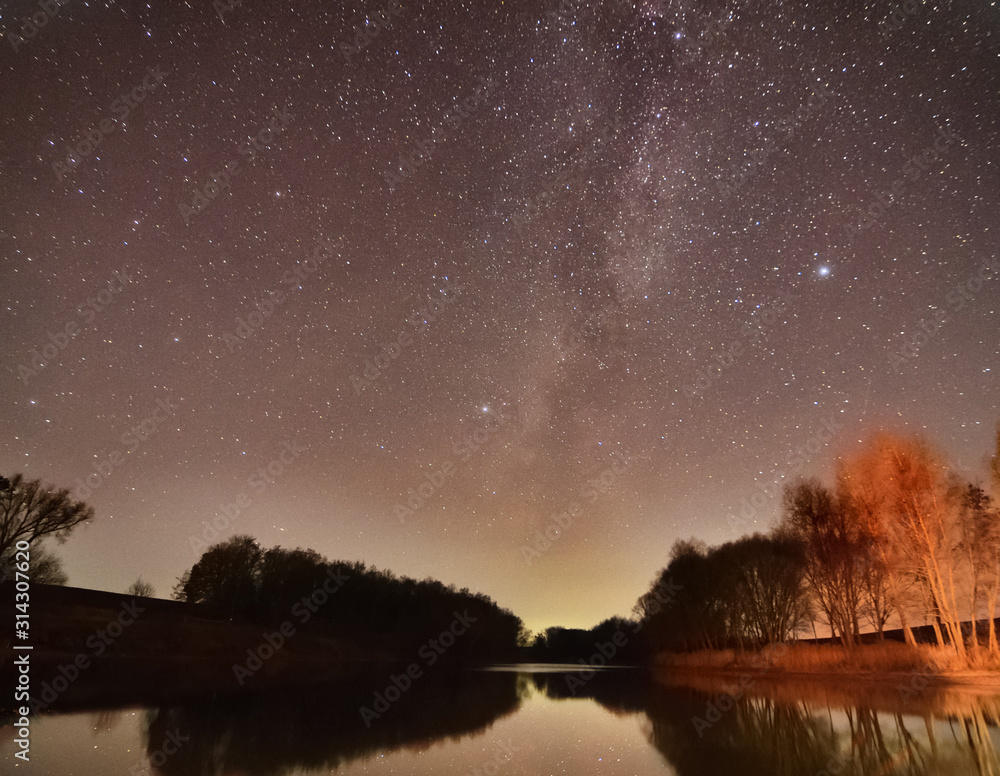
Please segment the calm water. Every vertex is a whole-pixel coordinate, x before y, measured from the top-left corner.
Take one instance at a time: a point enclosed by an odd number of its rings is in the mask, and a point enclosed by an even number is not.
[[[922,774],[999,774],[996,722],[1000,696],[926,687],[918,679],[902,691],[890,684],[881,689],[854,682],[769,686],[758,680],[743,694],[734,683],[700,680],[695,687],[667,687],[640,671],[616,670],[599,673],[581,684],[567,681],[568,674],[532,666],[419,678],[367,727],[358,708],[375,706],[374,691],[389,686],[388,681],[333,685],[176,705],[60,714],[33,720],[30,764],[15,760],[12,727],[0,730],[0,755],[5,773],[99,776],[114,774],[293,774],[337,772],[347,774],[727,774]]]

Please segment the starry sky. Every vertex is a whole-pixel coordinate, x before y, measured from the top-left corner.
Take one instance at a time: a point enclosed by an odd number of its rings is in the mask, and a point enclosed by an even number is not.
[[[1000,409],[998,405],[1000,5],[988,2],[742,1],[289,2],[69,2],[51,9],[17,0],[1,11],[2,115],[0,469],[74,489],[96,508],[97,519],[58,549],[73,585],[120,591],[141,573],[164,596],[207,544],[244,532],[268,546],[301,547],[487,593],[534,628],[587,626],[631,609],[680,537],[719,542],[771,526],[780,512],[779,485],[801,474],[832,475],[836,461],[876,427],[928,435],[971,480],[982,479]]]

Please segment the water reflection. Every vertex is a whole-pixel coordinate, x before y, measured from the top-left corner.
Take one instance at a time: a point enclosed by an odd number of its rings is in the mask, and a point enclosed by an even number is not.
[[[684,776],[739,773],[743,776],[807,776],[889,774],[1000,774],[996,744],[1000,696],[931,686],[905,693],[895,684],[754,681],[746,688],[738,682],[688,676],[683,684],[667,685],[643,671],[617,670],[595,673],[582,683],[567,682],[567,673],[524,668],[431,674],[413,683],[380,718],[366,725],[358,708],[372,705],[373,693],[386,687],[390,669],[376,669],[371,676],[331,684],[161,706],[148,711],[143,748],[153,772],[171,776],[212,776],[216,774],[277,775],[299,770],[362,772],[369,757],[385,756],[389,770],[412,773],[413,757],[441,742],[435,772],[467,773],[492,754],[484,754],[500,730],[520,748],[497,772],[517,774],[548,772],[559,763],[579,774],[605,772],[594,749],[572,761],[576,751],[604,735],[629,773],[646,774],[672,772]],[[114,714],[90,718],[94,729],[116,728]],[[489,738],[472,741],[503,719]]]
[[[747,774],[804,776],[842,774],[1000,774],[996,743],[1000,696],[956,688],[925,686],[915,692],[911,682],[850,685],[825,682],[750,683],[693,677],[673,686],[656,686],[638,672],[628,677],[598,673],[575,697],[589,697],[615,713],[639,710],[647,717],[646,734],[649,741],[678,774]],[[550,697],[567,698],[566,684],[547,676],[536,679],[536,686]]]
[[[478,672],[440,673],[414,681],[378,719],[363,720],[359,708],[373,706],[374,692],[385,691],[388,677],[401,672],[385,670],[363,679],[294,690],[276,691],[159,708],[150,711],[146,750],[152,764],[164,775],[207,776],[224,773],[238,773],[253,776],[284,773],[296,768],[329,770],[375,754],[404,750],[420,750],[443,738],[457,739],[484,731],[496,720],[517,710],[528,687],[527,678],[514,673]]]

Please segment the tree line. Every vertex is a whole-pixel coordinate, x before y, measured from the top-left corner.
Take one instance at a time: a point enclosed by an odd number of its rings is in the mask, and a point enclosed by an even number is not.
[[[430,578],[420,581],[358,562],[330,561],[311,549],[262,548],[254,538],[243,534],[207,548],[198,561],[182,575],[172,594],[177,600],[215,607],[222,616],[257,622],[276,628],[294,616],[297,606],[308,608],[308,629],[319,635],[339,636],[360,642],[385,655],[403,658],[450,627],[458,614],[471,625],[442,657],[442,661],[513,660],[529,638],[521,619],[482,593],[473,593]],[[94,508],[73,498],[70,492],[17,474],[0,478],[0,582],[14,579],[16,548],[30,545],[29,579],[38,584],[66,584],[67,578],[58,558],[42,544],[47,540],[64,541],[75,529],[93,519]],[[130,595],[152,596],[155,590],[140,577],[125,592]]]
[[[511,660],[528,637],[521,619],[482,593],[474,593],[430,578],[420,581],[368,566],[361,562],[330,561],[311,549],[262,548],[252,537],[243,534],[209,547],[193,567],[180,577],[172,597],[182,601],[213,606],[234,618],[254,621],[274,627],[291,618],[296,606],[307,605],[312,613],[307,626],[315,633],[366,641],[404,658],[449,627],[458,612],[474,622],[443,658],[449,660]],[[332,578],[339,580],[335,591],[318,599],[316,591],[332,589],[325,583]]]
[[[551,627],[531,641],[520,619],[485,596],[429,579],[419,581],[357,562],[330,561],[310,549],[263,548],[251,536],[237,536],[208,548],[175,586],[175,599],[217,607],[227,615],[278,626],[297,603],[321,587],[331,574],[349,581],[318,610],[309,627],[325,633],[363,636],[402,655],[448,627],[456,612],[468,611],[477,623],[452,651],[456,658],[508,660],[518,655],[544,660],[571,660],[590,650],[595,639],[607,641],[617,634],[630,634],[618,655],[633,662],[664,650],[751,649],[822,629],[850,648],[859,643],[865,630],[884,640],[888,625],[898,625],[907,643],[915,643],[914,626],[928,624],[938,644],[952,649],[960,660],[973,661],[983,653],[1000,660],[1000,645],[995,626],[1000,584],[1000,426],[989,468],[992,496],[983,485],[969,481],[924,439],[878,432],[855,453],[839,460],[832,481],[804,480],[785,486],[780,519],[772,529],[711,547],[695,539],[675,542],[668,562],[633,608],[634,619],[610,618],[589,631]],[[93,517],[93,509],[68,493],[16,475],[0,479],[0,569],[8,568],[17,542],[32,542],[31,575],[36,582],[66,583],[57,558],[35,543],[49,538],[60,541]],[[135,594],[153,594],[141,579],[129,590]],[[678,590],[664,599],[663,590]]]
[[[639,598],[632,612],[644,624],[651,651],[738,648],[755,648],[811,631],[815,637],[817,622],[849,649],[859,643],[863,630],[883,641],[888,623],[897,623],[908,643],[915,643],[913,627],[929,622],[937,644],[951,648],[960,660],[970,661],[984,652],[1000,659],[995,621],[1000,584],[1000,514],[995,499],[982,485],[969,482],[922,438],[879,433],[871,436],[858,452],[839,460],[832,483],[809,479],[785,486],[780,521],[766,534],[756,533],[712,548],[697,540],[677,541],[667,564],[654,581],[653,590],[669,581],[682,590],[665,605],[653,605],[652,591]],[[993,492],[1000,493],[1000,431],[998,427],[997,450],[989,465]],[[985,629],[977,624],[986,617]]]

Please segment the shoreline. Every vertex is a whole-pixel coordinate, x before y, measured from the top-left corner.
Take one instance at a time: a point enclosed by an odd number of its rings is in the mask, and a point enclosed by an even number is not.
[[[911,679],[916,675],[941,685],[988,685],[1000,691],[1000,670],[966,669],[932,672],[915,669],[907,671],[885,671],[854,669],[797,671],[780,668],[725,667],[711,666],[672,666],[652,665],[652,671],[658,676],[682,679],[687,676],[696,676],[709,678],[736,679],[749,674],[754,680],[773,678],[778,679],[830,681],[844,679],[860,679],[885,683]]]
[[[847,693],[894,692],[903,698],[931,688],[935,691],[1000,695],[1000,667],[990,663],[987,654],[981,653],[973,665],[961,665],[952,650],[934,645],[909,646],[901,643],[884,643],[875,645],[860,645],[850,650],[838,645],[777,644],[755,652],[725,650],[684,653],[660,653],[653,661],[652,668],[656,682],[664,685],[696,687],[717,686],[736,683],[743,689],[756,685],[775,687],[799,684]]]

